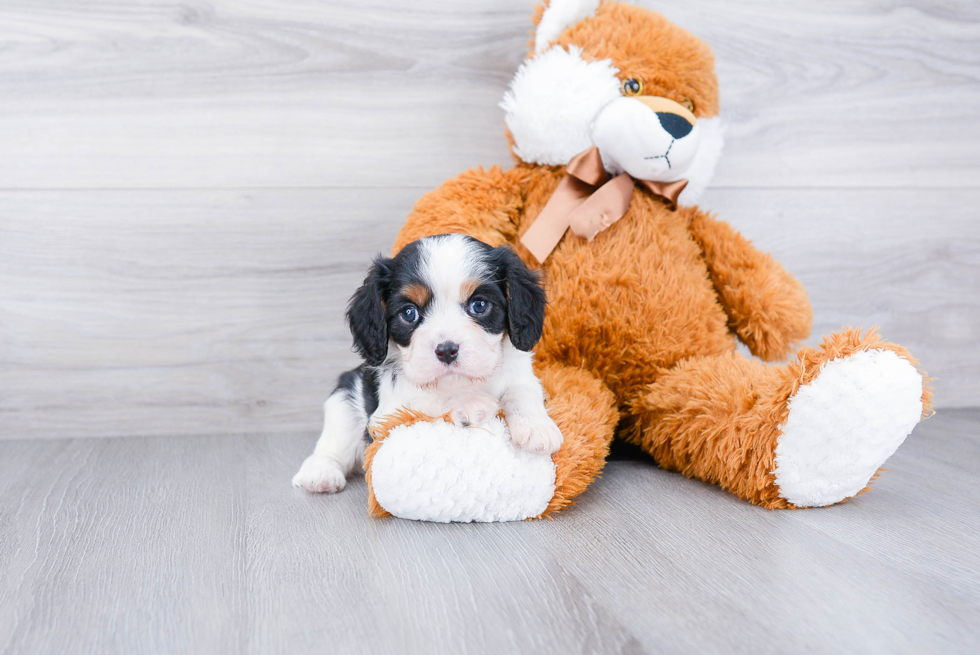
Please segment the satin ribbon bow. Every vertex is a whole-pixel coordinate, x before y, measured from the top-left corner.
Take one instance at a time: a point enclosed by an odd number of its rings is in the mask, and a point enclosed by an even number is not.
[[[570,227],[575,235],[590,241],[600,232],[618,221],[628,210],[635,183],[642,185],[655,196],[661,198],[671,210],[676,210],[676,200],[689,181],[663,182],[635,179],[625,172],[611,179],[604,167],[597,147],[593,146],[571,159],[566,167],[566,174],[534,222],[520,241],[542,265]]]

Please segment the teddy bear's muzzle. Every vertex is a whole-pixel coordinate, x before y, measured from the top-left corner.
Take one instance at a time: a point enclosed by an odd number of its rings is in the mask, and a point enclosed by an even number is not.
[[[700,132],[697,119],[687,108],[667,98],[651,96],[618,97],[600,111],[593,124],[593,141],[600,151],[605,168],[613,174],[625,172],[638,179],[661,181],[675,181],[684,178],[684,174],[696,155],[700,142]]]
[[[632,98],[640,102],[655,112],[659,117],[664,116],[668,116],[678,120],[687,125],[687,132],[691,130],[698,121],[692,112],[682,105],[674,101],[664,97],[652,96],[636,96]],[[686,136],[686,133],[674,135],[677,139]]]

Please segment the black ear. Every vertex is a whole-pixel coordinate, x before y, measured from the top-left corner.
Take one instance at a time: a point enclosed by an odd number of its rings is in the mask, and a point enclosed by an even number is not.
[[[369,365],[377,366],[384,362],[388,349],[388,334],[384,303],[392,271],[392,259],[378,256],[374,261],[362,285],[355,293],[349,302],[346,317],[354,342],[354,347]]]
[[[546,296],[538,273],[529,269],[523,262],[509,247],[501,246],[492,251],[497,264],[498,270],[506,283],[508,302],[508,325],[510,340],[517,349],[530,352],[540,339],[543,330],[546,302]]]

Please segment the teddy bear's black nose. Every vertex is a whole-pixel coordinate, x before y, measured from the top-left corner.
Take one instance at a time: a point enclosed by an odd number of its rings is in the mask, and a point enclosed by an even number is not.
[[[670,135],[676,139],[682,138],[691,132],[694,126],[683,117],[677,114],[665,112],[655,112],[662,126]]]

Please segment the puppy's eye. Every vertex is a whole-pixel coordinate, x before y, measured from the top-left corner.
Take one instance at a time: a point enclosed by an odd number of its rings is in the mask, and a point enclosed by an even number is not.
[[[489,303],[484,300],[472,300],[469,305],[469,310],[471,314],[478,315],[484,314],[489,308]]]
[[[643,84],[641,80],[634,78],[629,78],[624,80],[621,87],[624,95],[629,96],[633,96],[641,94],[643,90]]]
[[[682,100],[681,104],[685,107],[691,112],[693,113],[695,109],[695,104],[690,98],[684,97]]]
[[[417,308],[413,306],[409,306],[400,311],[399,315],[406,323],[413,324],[418,321],[419,315]]]

